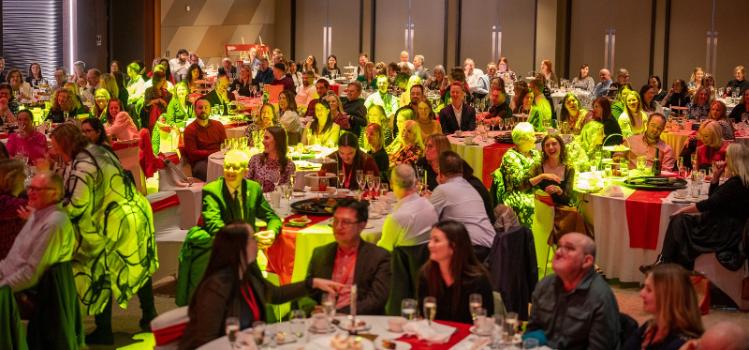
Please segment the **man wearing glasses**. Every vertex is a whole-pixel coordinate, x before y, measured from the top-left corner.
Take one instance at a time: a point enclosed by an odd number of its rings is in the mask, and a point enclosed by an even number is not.
[[[33,179],[27,190],[29,201],[28,210],[20,210],[19,215],[30,215],[13,244],[6,258],[0,262],[0,287],[9,286],[15,292],[24,290],[34,286],[49,267],[55,264],[71,260],[75,241],[75,236],[72,225],[65,211],[58,204],[63,194],[63,183],[60,176],[49,173],[39,173]]]
[[[368,203],[351,199],[347,199],[339,202],[334,212],[332,225],[335,242],[316,248],[313,253],[309,266],[308,275],[313,278],[327,278],[344,285],[337,296],[334,302],[336,310],[343,313],[349,313],[351,301],[351,285],[357,285],[357,294],[356,298],[357,314],[372,315],[383,315],[389,291],[391,274],[390,265],[390,254],[384,249],[362,240],[360,235],[366,225],[368,218]],[[320,301],[319,293],[316,297]]]
[[[246,153],[236,150],[231,150],[225,155],[223,176],[203,186],[203,196],[202,211],[203,225],[195,227],[188,232],[180,254],[180,265],[176,301],[177,305],[187,305],[191,295],[200,281],[207,265],[214,236],[219,230],[229,223],[241,221],[252,226],[260,249],[266,248],[272,245],[281,228],[282,222],[265,199],[260,185],[256,182],[245,178],[248,169],[249,157]],[[256,219],[263,219],[267,224],[264,230],[257,227]]]

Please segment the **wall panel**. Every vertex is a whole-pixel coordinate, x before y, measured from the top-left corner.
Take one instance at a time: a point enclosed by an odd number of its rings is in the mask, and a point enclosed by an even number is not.
[[[359,37],[359,12],[360,6],[359,1],[349,0],[297,0],[296,55],[298,60],[303,60],[309,55],[315,56],[318,62],[318,69],[322,69],[326,59],[323,55],[323,26],[327,21],[332,27],[332,46],[331,53],[337,56],[339,68],[343,68],[350,62],[355,65],[358,59]]]
[[[444,22],[445,0],[376,0],[376,26],[375,49],[375,61],[398,62],[400,52],[406,49],[405,42],[405,32],[408,15],[408,4],[411,3],[411,14],[414,25],[414,51],[412,55],[420,54],[425,56],[425,66],[430,68],[437,64],[442,63],[445,42],[444,35]]]

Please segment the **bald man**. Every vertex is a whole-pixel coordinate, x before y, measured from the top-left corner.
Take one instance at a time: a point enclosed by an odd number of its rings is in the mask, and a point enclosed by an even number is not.
[[[691,340],[684,344],[679,350],[749,350],[749,333],[740,326],[734,323],[727,321],[722,321],[706,330],[700,339]]]
[[[595,86],[593,91],[595,98],[601,97],[603,96],[607,96],[609,92],[609,88],[610,88],[613,82],[611,79],[611,74],[609,70],[604,68],[599,71],[599,83]]]
[[[531,313],[526,335],[546,341],[551,348],[570,349],[618,349],[620,337],[619,309],[614,295],[607,283],[594,269],[596,247],[591,238],[580,233],[568,233],[561,237],[552,264],[555,274],[547,277],[540,281],[533,293]]]

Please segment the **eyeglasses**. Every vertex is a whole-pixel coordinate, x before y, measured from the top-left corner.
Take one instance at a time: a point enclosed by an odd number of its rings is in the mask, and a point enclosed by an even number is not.
[[[354,225],[359,223],[359,221],[342,220],[336,219],[338,218],[333,218],[332,224],[335,226],[336,225],[347,226]]]
[[[224,170],[235,171],[240,171],[246,169],[246,167],[242,165],[225,165],[224,168]]]

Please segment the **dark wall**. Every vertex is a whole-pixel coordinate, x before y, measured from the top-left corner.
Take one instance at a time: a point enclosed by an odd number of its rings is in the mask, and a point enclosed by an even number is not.
[[[108,71],[109,62],[107,49],[108,45],[108,31],[107,27],[108,19],[108,1],[90,0],[77,0],[78,9],[77,16],[77,44],[78,50],[76,60],[83,60],[86,64],[87,68],[95,67],[100,69],[104,72]]]
[[[122,70],[130,61],[137,60],[141,60],[150,64],[149,59],[146,54],[147,43],[144,23],[148,14],[145,10],[147,6],[146,1],[153,7],[153,1],[137,0],[124,1],[110,0],[110,21],[109,25],[110,41],[110,58],[118,60],[123,64]]]

